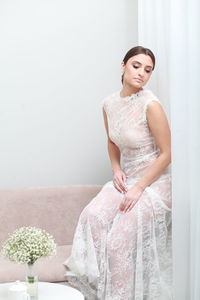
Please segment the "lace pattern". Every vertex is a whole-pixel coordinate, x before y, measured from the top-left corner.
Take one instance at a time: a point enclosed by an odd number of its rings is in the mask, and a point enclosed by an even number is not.
[[[90,203],[84,208],[80,216],[74,236],[71,256],[63,263],[67,266],[66,277],[70,284],[76,287],[86,296],[87,300],[172,300],[172,266],[171,233],[171,175],[166,168],[161,176],[145,189],[139,200],[132,210],[126,213],[121,212],[118,208],[123,196],[114,187],[112,181],[107,182],[95,198],[91,199]],[[146,170],[155,160],[159,154],[159,150],[149,129],[146,118],[148,103],[155,101],[160,102],[150,90],[144,90],[125,98],[121,98],[117,92],[104,99],[102,104],[107,114],[110,137],[119,148],[122,156],[123,169],[127,176],[127,185],[130,189],[138,179],[144,174]]]

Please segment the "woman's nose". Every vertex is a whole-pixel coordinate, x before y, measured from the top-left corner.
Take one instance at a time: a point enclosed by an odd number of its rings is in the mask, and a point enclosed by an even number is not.
[[[144,75],[144,70],[142,69],[139,70],[139,75],[142,76]]]

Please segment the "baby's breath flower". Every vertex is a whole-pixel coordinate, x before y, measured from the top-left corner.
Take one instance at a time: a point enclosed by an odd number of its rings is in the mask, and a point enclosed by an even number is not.
[[[38,258],[42,257],[53,256],[56,252],[56,245],[52,236],[44,230],[34,227],[22,227],[18,229],[8,238],[3,245],[2,251],[2,255],[6,258],[13,262],[17,263],[28,264],[33,264]]]

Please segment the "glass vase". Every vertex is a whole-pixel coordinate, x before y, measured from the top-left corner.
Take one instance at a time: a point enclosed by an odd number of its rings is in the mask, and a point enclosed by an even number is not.
[[[31,300],[37,300],[38,298],[38,277],[34,272],[34,264],[28,264],[27,273],[26,279],[27,291],[30,296]]]

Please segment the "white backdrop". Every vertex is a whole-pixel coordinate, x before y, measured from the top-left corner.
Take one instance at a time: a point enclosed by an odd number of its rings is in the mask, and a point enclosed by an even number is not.
[[[200,3],[196,0],[189,1],[185,0],[170,1],[150,0],[138,0],[139,22],[139,43],[144,44],[154,51],[158,60],[158,67],[156,71],[156,79],[154,82],[154,87],[165,106],[170,108],[170,113],[172,136],[172,188],[173,210],[173,243],[174,265],[174,300],[200,300],[200,287],[199,283],[200,273],[200,261],[199,257],[200,249],[200,194],[199,185],[200,163],[200,141],[199,137],[200,123],[199,113],[200,109],[199,71],[200,61],[199,51],[200,47],[200,20],[198,14],[200,10]]]
[[[103,98],[121,87],[121,73],[120,64],[127,50],[137,44],[137,2],[130,0],[89,0],[85,1],[45,0],[28,1],[24,0],[0,0],[0,7],[0,138],[1,142],[0,151],[0,188],[12,188],[36,186],[52,186],[70,184],[104,184],[111,176],[109,159],[107,153],[106,137],[100,103]]]
[[[138,44],[146,47],[151,49],[155,55],[156,59],[156,65],[151,78],[148,85],[155,93],[158,96],[164,107],[168,118],[170,122],[170,112],[169,89],[169,81],[168,76],[169,68],[168,70],[169,56],[168,49],[169,41],[168,35],[169,19],[169,1],[163,1],[157,0],[153,1],[143,0],[138,2]]]

